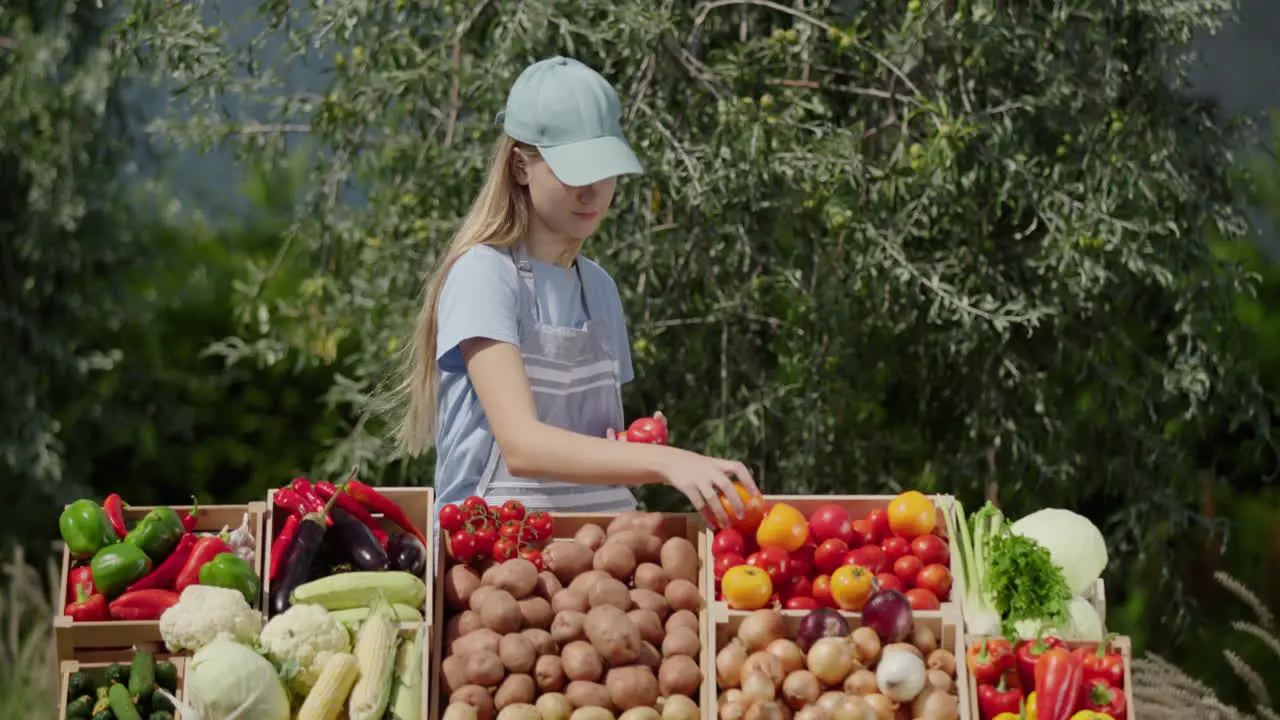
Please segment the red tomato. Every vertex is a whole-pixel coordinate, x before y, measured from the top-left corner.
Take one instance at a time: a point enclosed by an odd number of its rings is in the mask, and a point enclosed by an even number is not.
[[[502,537],[493,545],[492,552],[492,556],[495,561],[501,562],[512,559],[518,556],[518,539],[506,537]]]
[[[877,509],[869,512],[865,518],[869,525],[871,525],[876,542],[880,542],[888,538],[892,535],[887,511],[882,509]]]
[[[832,539],[838,539],[848,543],[851,531],[850,517],[845,509],[837,505],[828,504],[819,507],[811,515],[809,519],[809,526],[811,535],[817,543]]]
[[[766,570],[774,586],[779,586],[790,577],[790,560],[787,552],[779,548],[765,548],[749,556],[746,564]]]
[[[893,572],[902,582],[904,586],[909,588],[914,586],[915,580],[923,566],[923,564],[920,559],[912,555],[907,555],[897,560],[893,566]]]
[[[784,609],[795,610],[813,610],[820,607],[818,601],[811,597],[803,596],[792,596],[787,599],[784,604]]]
[[[746,560],[741,555],[728,553],[715,557],[714,572],[714,576],[717,581],[721,580],[726,572],[730,569],[737,566],[746,564]]]
[[[877,543],[874,530],[870,524],[865,520],[856,520],[851,523],[852,533],[849,543],[851,548],[856,549],[860,548],[866,545],[873,545]]]
[[[534,565],[537,570],[541,571],[543,568],[543,563],[541,553],[538,549],[532,548],[526,548],[520,551],[519,556],[528,561]]]
[[[476,555],[476,547],[475,536],[465,530],[458,530],[451,535],[449,541],[449,548],[451,556],[456,560],[463,563],[468,562]]]
[[[881,543],[881,547],[886,556],[887,562],[891,565],[900,558],[911,553],[910,544],[906,539],[893,536],[884,539]]]
[[[845,558],[843,565],[858,565],[863,567],[873,574],[879,573],[885,570],[887,566],[887,562],[885,554],[879,546],[871,544],[850,551]]]
[[[830,575],[823,574],[814,579],[812,583],[812,596],[819,605],[824,607],[835,608],[836,606],[831,590]]]
[[[627,442],[666,445],[668,440],[668,428],[662,421],[652,417],[644,417],[635,420],[626,431]]]
[[[763,496],[750,494],[740,483],[734,483],[734,487],[745,509],[743,517],[736,517],[734,509],[725,496],[719,497],[726,514],[730,520],[730,526],[738,531],[745,537],[755,538],[757,531],[763,520],[766,511]]]
[[[902,582],[898,576],[892,573],[884,572],[875,576],[880,590],[895,590],[901,592],[905,590]]]
[[[465,520],[463,511],[455,504],[450,503],[442,506],[439,513],[439,526],[446,532],[451,534],[463,528]]]
[[[915,585],[919,588],[929,590],[938,598],[946,597],[949,593],[952,583],[952,577],[948,569],[943,565],[935,563],[924,566],[916,576]]]
[[[949,565],[949,544],[938,536],[930,534],[915,538],[910,544],[910,552],[920,558],[925,565],[936,564]]]
[[[509,521],[513,520],[518,521],[523,520],[526,514],[526,510],[523,504],[519,501],[514,499],[504,502],[498,510],[500,519],[504,521]]]
[[[521,522],[513,519],[503,522],[499,528],[499,537],[502,539],[512,539],[519,540],[522,534],[523,526]]]
[[[548,513],[539,511],[527,514],[524,520],[526,532],[528,531],[535,542],[544,543],[550,540],[553,534],[554,523],[552,518]]]
[[[726,554],[737,555],[745,555],[746,543],[742,533],[733,528],[726,528],[717,531],[713,539],[712,548],[713,557],[719,557]]]
[[[813,574],[814,566],[814,556],[816,548],[810,543],[807,543],[799,549],[789,554],[789,575],[794,578],[799,577],[808,578]]]
[[[488,507],[482,497],[472,495],[468,497],[462,502],[461,507],[468,515],[474,516],[480,511],[487,511]]]
[[[915,588],[906,591],[905,595],[910,602],[912,609],[916,611],[940,610],[940,602],[937,596],[927,589],[919,588]]]
[[[780,596],[785,599],[798,596],[812,597],[812,584],[807,576],[794,575],[783,583],[783,585],[779,590]]]
[[[486,525],[473,533],[475,540],[476,555],[483,557],[491,555],[499,538],[498,532],[494,529]]]
[[[814,564],[819,572],[823,574],[829,574],[835,571],[842,564],[849,551],[847,543],[839,538],[832,538],[824,541],[815,549],[814,558]]]

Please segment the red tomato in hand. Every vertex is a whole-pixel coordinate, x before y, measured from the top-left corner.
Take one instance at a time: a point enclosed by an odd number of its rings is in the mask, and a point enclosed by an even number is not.
[[[895,590],[902,593],[905,589],[901,580],[898,576],[892,573],[884,572],[876,575],[876,580],[880,590]]]
[[[938,536],[930,534],[915,538],[910,544],[910,552],[920,558],[925,565],[936,564],[949,565],[949,544]]]
[[[532,513],[527,514],[524,520],[526,530],[530,532],[535,541],[540,543],[544,543],[550,540],[553,534],[553,529],[554,525],[552,517],[546,512],[537,511]]]
[[[746,543],[742,533],[733,528],[726,528],[717,531],[713,539],[712,548],[712,555],[717,558],[723,555],[745,555]]]
[[[923,568],[923,564],[920,559],[912,555],[907,555],[897,560],[893,566],[893,572],[902,582],[905,587],[913,587],[917,576]]]
[[[753,495],[739,483],[733,483],[734,487],[744,507],[744,513],[742,517],[736,516],[734,508],[724,495],[719,498],[730,521],[730,526],[746,537],[754,538],[759,527],[765,515],[765,507],[763,497],[757,494]]]
[[[847,543],[843,540],[836,538],[824,540],[815,550],[814,557],[814,564],[819,572],[823,574],[830,574],[840,567],[849,551]]]
[[[474,516],[482,511],[487,512],[488,507],[483,498],[474,495],[468,497],[462,502],[461,507],[468,515]]]
[[[791,576],[788,552],[781,549],[771,547],[752,554],[747,560],[747,564],[765,570],[768,574],[774,586],[779,587]]]
[[[927,565],[920,570],[916,577],[915,587],[931,591],[936,597],[941,598],[948,596],[952,583],[952,577],[948,569],[943,565],[935,563]]]
[[[811,597],[795,595],[788,598],[784,604],[784,608],[790,610],[813,610],[820,607],[818,601]]]
[[[858,565],[863,567],[873,574],[877,574],[885,570],[887,566],[887,560],[884,552],[878,545],[870,544],[850,551],[846,556],[844,561],[844,565]]]
[[[652,417],[645,417],[635,420],[626,431],[627,441],[633,443],[640,443],[666,445],[668,440],[668,428],[662,421]]]
[[[816,543],[821,543],[827,540],[836,539],[843,541],[847,544],[851,533],[851,522],[847,511],[838,505],[828,504],[819,507],[810,515],[809,524],[810,533]]]
[[[745,559],[740,555],[732,553],[726,553],[716,557],[714,565],[714,576],[717,581],[721,580],[726,572],[730,569],[737,566],[747,564]]]
[[[801,548],[789,554],[789,575],[794,578],[808,578],[813,574],[814,566],[814,557],[816,548],[810,542],[806,542]]]
[[[869,512],[865,519],[872,529],[875,542],[880,542],[892,536],[889,521],[889,517],[887,511],[882,509],[877,509]]]
[[[902,557],[911,553],[910,543],[906,539],[893,536],[884,539],[881,543],[881,547],[885,554],[887,562],[891,565]]]
[[[463,510],[455,504],[450,503],[442,506],[439,512],[439,526],[446,532],[451,534],[461,529],[465,522],[465,516]]]
[[[851,548],[857,549],[867,545],[875,545],[877,542],[874,531],[869,523],[865,520],[856,520],[851,523],[851,539],[849,543]]]
[[[474,535],[465,530],[457,530],[449,538],[449,543],[448,547],[451,557],[460,562],[465,563],[470,561],[476,554],[476,544]]]
[[[835,608],[836,606],[831,589],[831,580],[829,575],[823,574],[814,579],[812,583],[812,596],[819,605],[824,607]]]
[[[905,594],[910,603],[913,610],[918,611],[940,610],[940,602],[937,596],[927,589],[919,588],[915,588],[907,591]]]
[[[520,501],[512,499],[503,503],[498,510],[499,514],[499,518],[503,521],[518,521],[523,520],[526,514],[526,509]]]

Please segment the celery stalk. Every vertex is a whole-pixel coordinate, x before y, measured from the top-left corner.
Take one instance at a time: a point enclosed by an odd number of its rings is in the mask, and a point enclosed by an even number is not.
[[[998,528],[1002,518],[994,507],[988,504],[972,517],[973,528],[970,532],[970,518],[966,517],[962,504],[956,500],[954,521],[948,514],[947,521],[952,551],[953,582],[957,594],[962,600],[962,610],[967,632],[976,635],[999,635],[1000,619],[988,601],[984,588],[987,550],[990,530],[993,526]]]

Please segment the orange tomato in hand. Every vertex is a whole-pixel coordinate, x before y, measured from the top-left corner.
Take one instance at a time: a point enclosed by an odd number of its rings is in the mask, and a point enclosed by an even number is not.
[[[830,582],[832,598],[840,609],[850,611],[861,611],[867,600],[875,590],[874,575],[864,567],[853,565],[845,565],[836,570],[832,575]]]
[[[743,610],[756,610],[765,607],[773,594],[773,586],[769,575],[762,569],[748,565],[739,565],[726,571],[721,581],[722,596],[732,609]]]
[[[888,508],[888,517],[889,527],[895,535],[909,539],[930,534],[935,527],[937,519],[936,508],[926,496],[917,491],[908,491],[901,494],[891,501]]]
[[[762,496],[750,494],[740,483],[732,483],[744,507],[743,517],[739,518],[728,498],[721,495],[720,499],[726,514],[729,518],[731,527],[746,536],[754,535],[765,514],[764,502]]]
[[[762,549],[774,547],[785,550],[790,553],[799,550],[805,543],[808,537],[808,523],[803,513],[792,506],[782,503],[777,503],[771,508],[759,525],[756,534],[757,543]]]

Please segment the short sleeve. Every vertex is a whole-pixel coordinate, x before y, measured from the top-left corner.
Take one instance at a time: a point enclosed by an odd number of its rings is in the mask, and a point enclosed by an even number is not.
[[[519,279],[509,256],[498,250],[482,245],[463,254],[450,270],[441,293],[437,316],[437,358],[442,370],[459,373],[465,370],[459,346],[465,340],[476,338],[489,339],[518,345]]]

